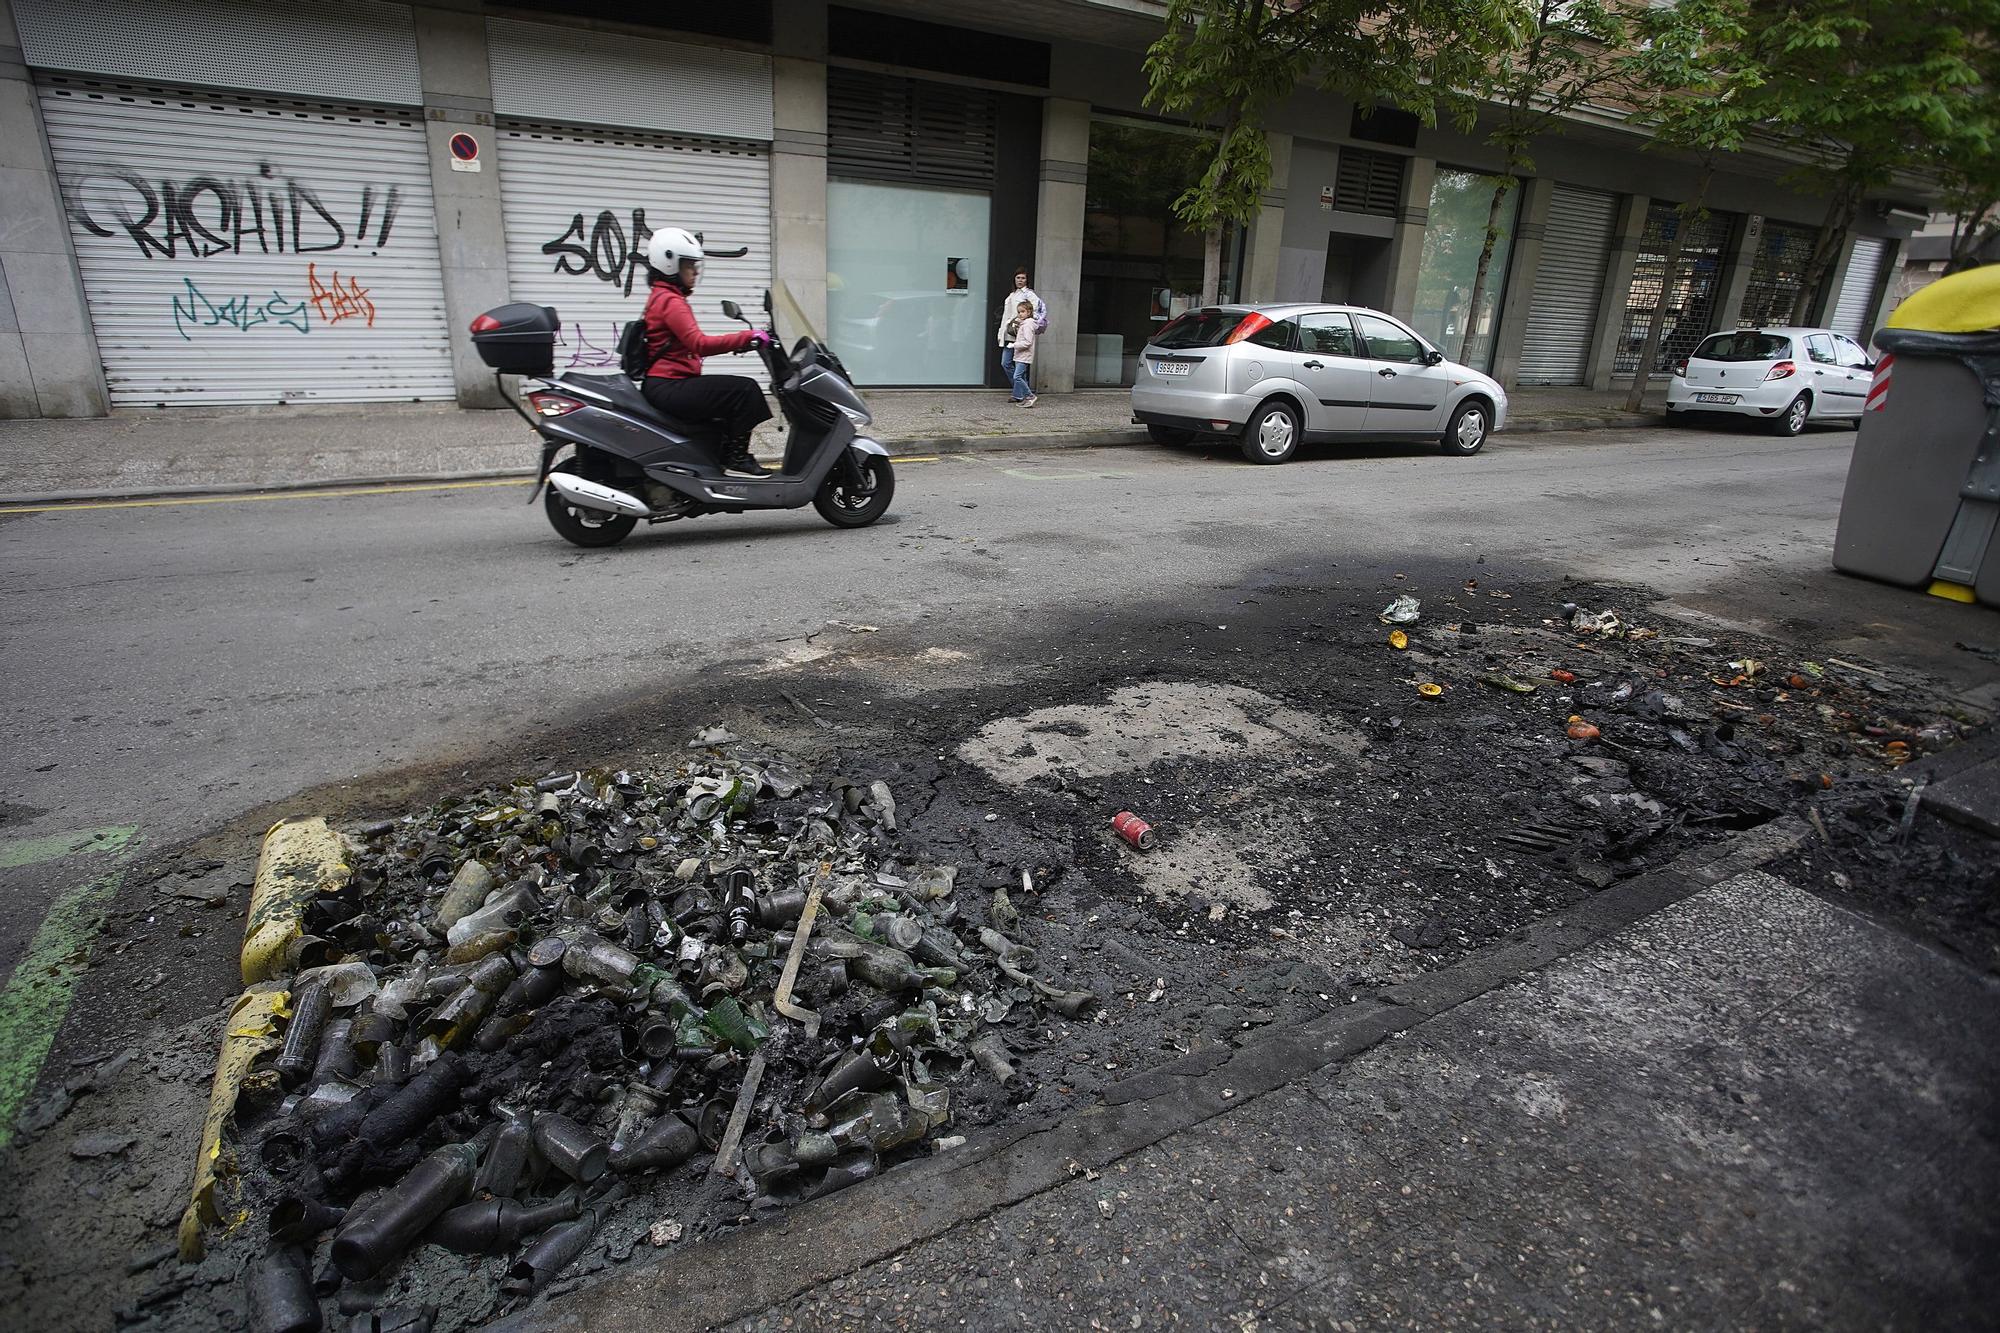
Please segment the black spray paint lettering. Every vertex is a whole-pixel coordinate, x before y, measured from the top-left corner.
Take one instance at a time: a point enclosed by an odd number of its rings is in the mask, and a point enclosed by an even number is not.
[[[318,188],[292,177],[276,177],[267,163],[258,178],[236,181],[204,175],[181,181],[161,179],[156,184],[130,169],[106,168],[89,172],[70,181],[70,216],[81,228],[101,238],[129,237],[143,257],[198,258],[237,253],[320,253],[348,247],[379,250],[388,244],[400,206],[400,187],[363,184],[352,232]]]
[[[554,272],[579,276],[590,275],[612,285],[623,285],[629,295],[644,247],[652,232],[643,209],[633,209],[629,244],[626,230],[612,209],[601,210],[587,234],[583,213],[575,214],[566,230],[541,247],[543,253],[555,257]]]

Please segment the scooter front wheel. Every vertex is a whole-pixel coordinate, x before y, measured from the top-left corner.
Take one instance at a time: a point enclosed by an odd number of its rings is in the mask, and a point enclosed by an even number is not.
[[[845,468],[836,467],[826,478],[814,499],[814,507],[825,520],[837,527],[858,528],[873,524],[888,510],[894,493],[895,482],[890,460],[882,455],[868,454],[860,458],[857,464],[861,479],[858,485],[844,478]]]
[[[617,544],[630,534],[637,522],[636,516],[615,514],[572,506],[552,484],[546,488],[543,496],[546,515],[554,530],[566,540],[580,547],[599,548]],[[552,471],[581,474],[575,459],[567,459],[557,465]]]

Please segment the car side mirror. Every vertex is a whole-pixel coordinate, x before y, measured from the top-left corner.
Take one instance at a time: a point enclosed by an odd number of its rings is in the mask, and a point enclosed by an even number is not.
[[[1425,356],[1425,364],[1432,366],[1440,364],[1446,359],[1443,353],[1435,349],[1428,349]]]
[[[724,299],[721,303],[721,309],[727,318],[746,322],[741,308],[734,300]]]
[[[1874,361],[1864,361],[1859,368],[1871,372],[1875,371],[1878,363]]]

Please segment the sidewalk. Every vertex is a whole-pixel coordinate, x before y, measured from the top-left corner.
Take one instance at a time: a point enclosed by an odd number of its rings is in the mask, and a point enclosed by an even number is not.
[[[1996,979],[1746,865],[1809,831],[1760,830],[1726,857],[1631,881],[1504,947],[1283,1033],[1196,1054],[1110,1088],[1102,1106],[1060,1123],[992,1135],[755,1227],[561,1290],[497,1326],[507,1330],[997,1328],[1943,1328],[1985,1324],[2000,1283],[1987,1261],[2000,1234],[1990,1203],[2000,1172],[1992,1126],[2000,1061],[1988,1036],[2000,1012]]]
[[[467,411],[448,404],[223,409],[121,410],[103,419],[0,421],[0,504],[68,499],[95,499],[397,481],[466,479],[531,472],[540,454],[528,426],[510,411]],[[866,393],[877,420],[873,434],[899,455],[1147,443],[1145,431],[1131,424],[1128,390],[1088,389],[1041,397],[1033,410],[1011,405],[1004,390],[879,390]],[[1571,389],[1527,389],[1513,395],[1508,433],[1646,426],[1659,416],[1624,412],[1622,392],[1597,393]],[[755,452],[768,459],[782,454],[782,435],[769,424],[756,438]]]

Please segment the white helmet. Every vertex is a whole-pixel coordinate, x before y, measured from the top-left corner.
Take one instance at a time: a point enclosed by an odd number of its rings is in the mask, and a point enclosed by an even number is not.
[[[703,256],[702,241],[692,232],[679,227],[663,227],[652,232],[646,244],[646,257],[651,268],[668,277],[677,276],[682,260],[700,261]]]

